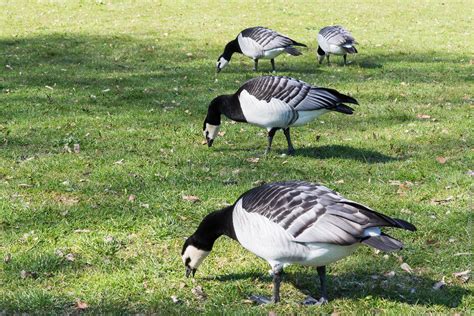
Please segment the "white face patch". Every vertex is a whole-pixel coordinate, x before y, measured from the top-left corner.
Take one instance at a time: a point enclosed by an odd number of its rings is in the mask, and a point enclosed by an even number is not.
[[[218,134],[220,127],[220,125],[214,125],[207,123],[206,122],[206,127],[203,133],[205,137],[210,139],[212,140],[216,138]]]
[[[220,70],[224,68],[228,65],[229,61],[227,61],[224,57],[220,57],[216,64],[216,67]]]
[[[182,256],[183,263],[185,263],[185,265],[188,258],[190,259],[189,264],[188,264],[191,269],[197,269],[205,258],[207,257],[210,252],[208,251],[201,250],[191,245],[189,245],[186,249]]]

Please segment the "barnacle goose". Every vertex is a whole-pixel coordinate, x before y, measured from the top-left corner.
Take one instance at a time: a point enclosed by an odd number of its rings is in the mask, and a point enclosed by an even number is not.
[[[387,252],[403,249],[403,243],[380,231],[382,227],[392,227],[415,231],[415,226],[403,220],[389,217],[356,202],[346,199],[337,193],[322,185],[300,181],[291,181],[266,184],[248,191],[241,196],[233,205],[209,214],[202,220],[194,234],[185,241],[181,253],[187,276],[194,275],[197,269],[212,249],[214,243],[220,236],[225,235],[239,242],[242,246],[270,264],[273,272],[273,302],[278,302],[280,298],[279,291],[283,267],[289,264],[298,264],[317,267],[321,286],[321,299],[317,300],[310,298],[306,300],[308,304],[321,304],[327,302],[325,266],[352,254],[362,243]],[[256,296],[251,296],[255,300],[265,304],[271,300]]]
[[[346,65],[347,54],[353,54],[358,52],[355,46],[357,43],[352,34],[341,26],[338,25],[334,26],[328,26],[321,29],[318,35],[318,44],[319,44],[317,52],[318,58],[319,63],[321,64],[325,55],[329,64],[329,54],[339,55],[343,55],[344,61],[344,65]]]
[[[233,40],[226,45],[223,54],[217,59],[217,72],[219,72],[230,62],[231,58],[234,53],[240,53],[254,60],[254,71],[257,71],[258,63],[258,59],[271,59],[272,70],[275,71],[275,67],[274,58],[284,52],[294,56],[302,55],[294,46],[301,46],[306,47],[306,45],[297,42],[286,36],[280,34],[270,29],[258,26],[245,29]]]
[[[289,155],[295,152],[290,137],[290,127],[304,125],[319,116],[329,111],[334,111],[352,115],[354,109],[342,103],[359,104],[354,98],[342,94],[335,90],[327,88],[314,87],[302,81],[287,77],[277,76],[264,76],[249,80],[240,87],[236,93],[231,95],[221,95],[211,101],[203,126],[203,133],[210,148],[218,133],[221,122],[221,114],[237,122],[244,122],[266,128],[268,132],[268,144],[266,152],[270,151],[274,135],[277,130],[282,129],[287,139]]]

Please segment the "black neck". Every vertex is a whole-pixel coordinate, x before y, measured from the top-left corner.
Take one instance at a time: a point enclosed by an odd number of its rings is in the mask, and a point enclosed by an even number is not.
[[[319,45],[317,51],[318,55],[323,56],[325,55],[325,53]]]
[[[207,115],[206,119],[206,123],[214,125],[221,125],[221,114],[223,114],[230,119],[239,122],[247,122],[243,114],[238,98],[235,94],[233,95],[223,95],[219,96],[212,100],[209,106]]]
[[[237,239],[236,238],[232,220],[233,205],[225,208],[211,213],[206,216],[201,222],[195,233],[194,233],[192,237],[193,243],[195,245],[200,249],[208,251],[211,251],[214,243],[216,239],[223,235],[225,235],[233,239]]]
[[[234,40],[229,42],[225,47],[224,52],[222,55],[227,61],[230,61],[233,54],[236,53],[242,53],[237,39]]]

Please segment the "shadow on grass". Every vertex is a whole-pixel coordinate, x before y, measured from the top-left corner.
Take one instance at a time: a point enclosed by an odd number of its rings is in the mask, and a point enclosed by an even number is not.
[[[341,145],[323,145],[325,146],[313,147],[309,147],[296,149],[295,155],[299,156],[303,156],[310,157],[318,159],[331,159],[335,158],[344,159],[349,159],[363,162],[368,163],[385,163],[399,160],[401,158],[391,157],[379,152],[371,150],[360,148],[356,148],[351,146]]]
[[[412,305],[423,305],[427,306],[438,305],[442,305],[451,308],[457,307],[462,303],[464,296],[471,295],[471,291],[460,286],[456,285],[449,285],[439,290],[433,290],[433,285],[439,281],[424,276],[412,275],[397,275],[393,277],[384,277],[382,271],[367,271],[360,268],[356,271],[339,275],[334,275],[328,274],[328,289],[329,301],[337,299],[346,299],[359,300],[370,296]],[[304,294],[316,298],[320,297],[319,279],[316,273],[292,272],[285,272],[283,276],[283,282],[288,282]],[[253,272],[246,273],[235,273],[212,277],[205,277],[200,279],[205,280],[215,280],[223,282],[230,282],[243,279],[258,279],[263,282],[273,283],[270,276]],[[245,293],[245,295],[259,294],[271,297],[271,289],[267,293]],[[282,302],[285,303],[285,294],[283,290],[280,294],[282,298]],[[368,273],[378,276],[376,280],[369,276]]]
[[[294,156],[303,156],[318,159],[342,159],[359,161],[371,164],[372,163],[386,163],[394,161],[398,161],[402,159],[398,157],[392,157],[376,151],[344,145],[324,145],[322,146],[307,147],[301,148],[296,147]],[[215,150],[222,152],[248,152],[254,151],[256,155],[264,157],[265,148],[262,143],[261,148],[244,146],[236,147],[232,147],[225,145],[220,146]],[[287,150],[280,147],[273,146],[270,154],[286,154]]]

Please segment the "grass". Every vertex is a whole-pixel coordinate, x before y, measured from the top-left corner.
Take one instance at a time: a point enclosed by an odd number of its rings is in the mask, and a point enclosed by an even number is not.
[[[266,2],[193,3],[184,1],[143,2],[81,1],[7,1],[0,3],[0,216],[0,280],[0,312],[72,313],[80,302],[87,304],[86,312],[233,313],[379,313],[469,313],[474,305],[472,282],[463,283],[451,274],[472,268],[472,222],[470,194],[472,187],[472,68],[471,21],[466,2],[400,2],[370,1]],[[184,238],[192,233],[204,215],[233,201],[258,181],[301,179],[323,183],[346,196],[385,213],[411,221],[420,229],[415,233],[396,231],[391,233],[405,242],[406,250],[386,257],[362,246],[354,255],[329,267],[330,304],[322,307],[305,307],[298,304],[308,294],[318,295],[315,270],[296,266],[288,268],[282,287],[282,304],[257,307],[244,302],[251,293],[271,294],[267,264],[225,237],[219,240],[193,280],[185,278],[180,252]],[[237,55],[221,74],[215,75],[215,62],[226,42],[235,37],[242,28],[264,24],[309,45],[301,57],[281,56],[276,61],[278,73],[354,95],[360,102],[355,115],[328,114],[313,123],[292,131],[297,155],[285,158],[286,143],[281,132],[275,137],[273,154],[262,156],[267,141],[262,130],[248,125],[223,123],[224,137],[217,138],[211,150],[202,145],[201,127],[209,101],[217,95],[234,92],[244,81],[271,70],[269,62],[261,61],[259,74],[251,73],[252,61]],[[341,67],[342,58],[332,58],[333,66],[316,65],[316,32],[323,26],[336,23],[347,26],[360,42],[359,53],[349,67]],[[201,302],[190,291],[200,284],[209,297]],[[400,261],[407,262],[415,271],[410,275],[400,269]],[[201,201],[195,204],[182,199],[183,195],[197,195]],[[431,288],[444,276],[447,286],[437,291]],[[174,305],[170,296],[176,295],[183,303]],[[247,161],[259,156],[258,164]],[[384,275],[395,270],[393,278]]]

